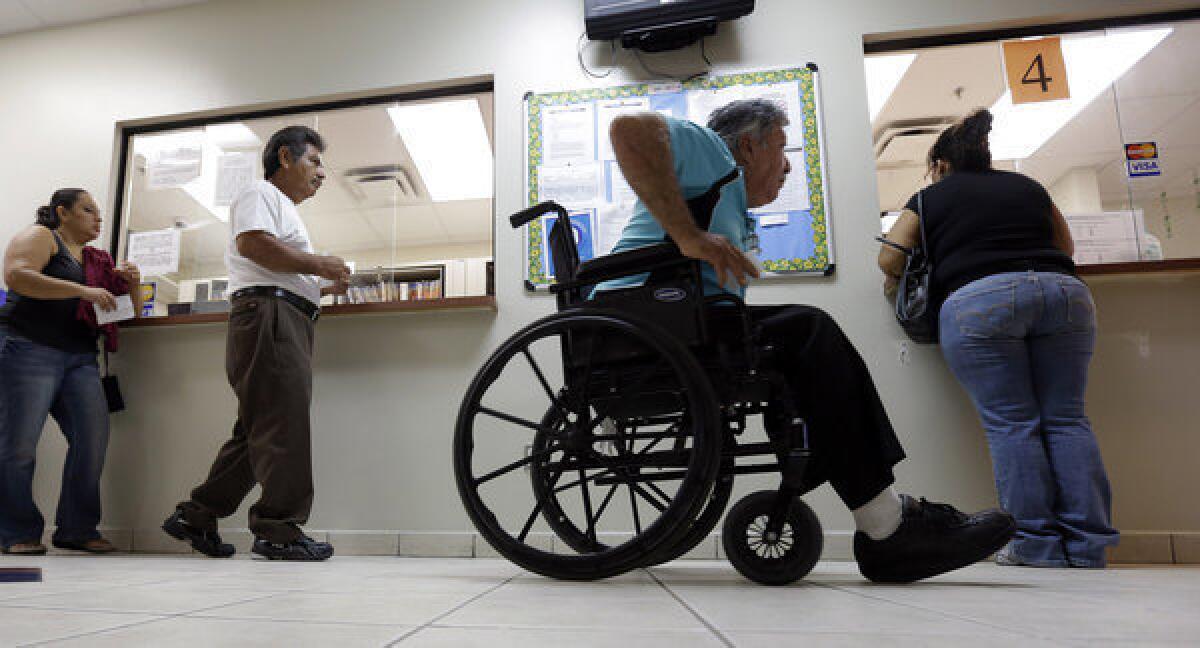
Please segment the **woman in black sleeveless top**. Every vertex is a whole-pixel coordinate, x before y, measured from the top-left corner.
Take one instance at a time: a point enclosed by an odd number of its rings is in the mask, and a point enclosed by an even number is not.
[[[57,547],[102,553],[116,549],[96,531],[101,515],[99,484],[108,438],[108,413],[97,364],[97,332],[76,317],[81,299],[107,311],[115,307],[115,297],[106,290],[85,285],[83,246],[100,235],[101,217],[93,197],[79,188],[55,191],[50,204],[39,209],[36,223],[17,235],[6,248],[3,279],[9,290],[9,301],[0,307],[0,547],[5,553],[40,554],[47,550],[41,543],[45,521],[33,501],[32,486],[36,447],[47,416],[52,414],[66,438],[68,445],[53,542]],[[134,265],[124,263],[115,271],[133,287],[141,281]]]
[[[1089,290],[1075,275],[1072,240],[1067,225],[1044,187],[1024,175],[992,169],[988,140],[993,116],[981,109],[943,132],[930,152],[927,162],[936,183],[915,195],[887,238],[909,248],[920,241],[918,206],[934,268],[934,291],[940,302],[939,341],[948,365],[974,401],[987,434],[1000,504],[1018,519],[1018,535],[996,556],[999,564],[1045,567],[1104,567],[1106,546],[1115,544],[1119,535],[1111,525],[1111,493],[1100,451],[1084,409],[1084,393],[1096,335],[1094,303]],[[903,270],[903,256],[885,246],[879,264],[892,279]]]

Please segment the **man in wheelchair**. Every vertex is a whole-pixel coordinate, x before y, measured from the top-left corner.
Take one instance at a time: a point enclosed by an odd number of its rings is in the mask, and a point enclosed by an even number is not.
[[[967,515],[950,506],[895,493],[893,467],[905,457],[864,361],[834,320],[820,309],[805,305],[745,306],[755,330],[757,344],[770,346],[800,413],[806,421],[813,461],[805,468],[805,489],[828,481],[853,514],[857,529],[853,548],[863,576],[874,581],[909,581],[927,578],[983,559],[1003,546],[1016,529],[1011,515],[995,509]],[[622,173],[640,200],[613,253],[618,253],[671,240],[684,256],[701,261],[705,295],[733,294],[740,305],[748,278],[759,275],[756,266],[745,253],[758,246],[748,209],[774,202],[791,168],[785,154],[787,116],[776,104],[762,100],[735,101],[713,112],[707,127],[653,113],[620,116],[611,126],[612,146]],[[717,305],[708,306],[708,329],[717,337],[744,336],[741,310]],[[596,288],[598,299],[647,280],[645,274],[600,283]],[[778,408],[767,416],[767,425],[780,425]],[[709,223],[697,222],[697,203]],[[813,367],[820,367],[821,379],[811,380]]]

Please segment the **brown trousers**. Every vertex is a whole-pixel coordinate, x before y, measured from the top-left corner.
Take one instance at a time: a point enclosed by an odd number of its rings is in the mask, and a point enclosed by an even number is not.
[[[249,527],[256,537],[275,543],[289,543],[301,537],[300,526],[308,520],[313,497],[310,416],[314,322],[289,303],[271,296],[240,297],[233,302],[228,325],[226,363],[227,377],[238,399],[238,418],[233,427],[231,438],[221,447],[205,482],[192,491],[190,501],[180,503],[186,521],[193,526],[216,530],[216,520],[233,514],[257,482],[261,487],[261,498],[249,509]]]

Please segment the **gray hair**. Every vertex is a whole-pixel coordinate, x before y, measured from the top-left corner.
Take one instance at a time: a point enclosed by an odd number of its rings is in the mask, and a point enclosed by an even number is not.
[[[769,131],[776,126],[785,127],[789,121],[786,112],[779,104],[765,99],[736,100],[719,108],[711,114],[707,126],[718,134],[730,149],[731,153],[736,153],[741,136],[749,135],[760,143],[764,142]]]

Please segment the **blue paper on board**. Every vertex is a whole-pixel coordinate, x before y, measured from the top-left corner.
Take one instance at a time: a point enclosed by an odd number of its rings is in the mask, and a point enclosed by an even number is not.
[[[756,228],[762,250],[759,258],[764,261],[777,261],[791,259],[807,259],[815,253],[815,245],[813,233],[811,212],[807,211],[788,212],[787,224],[762,226],[762,217],[772,217],[771,213],[754,213]]]
[[[594,216],[592,210],[576,210],[569,213],[580,261],[586,261],[594,258]],[[550,252],[549,235],[557,217],[551,216],[543,218],[542,239],[543,257],[546,263],[548,276],[555,276],[552,254]]]

